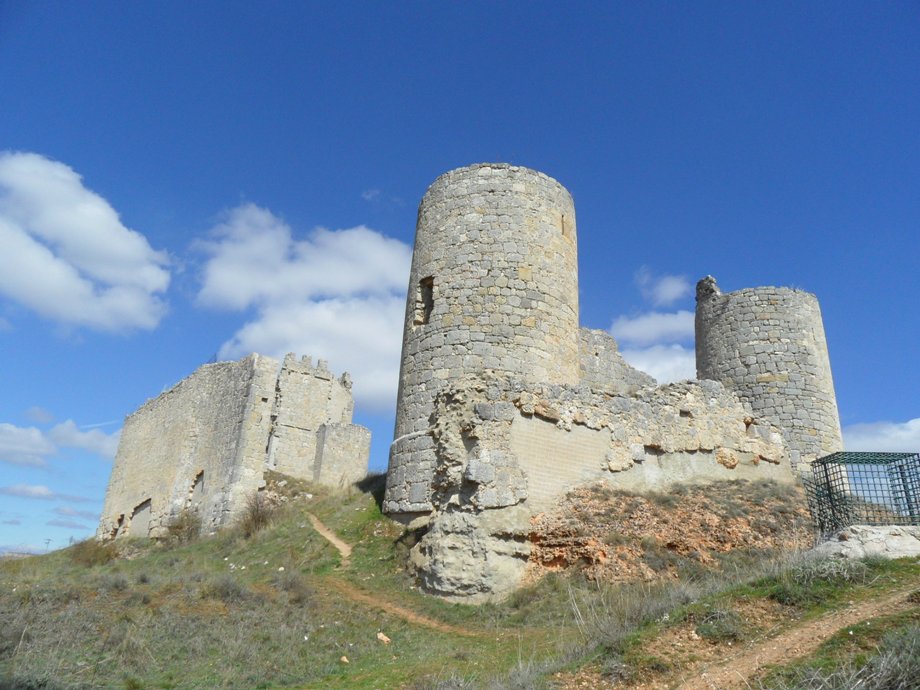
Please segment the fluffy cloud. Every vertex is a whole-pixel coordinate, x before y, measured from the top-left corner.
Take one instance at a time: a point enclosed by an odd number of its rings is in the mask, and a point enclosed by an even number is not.
[[[21,428],[7,423],[0,423],[0,461],[18,465],[41,466],[46,465],[46,458],[57,452],[55,445],[38,429],[34,427]]]
[[[656,343],[681,341],[694,337],[694,314],[686,309],[672,313],[650,312],[634,317],[621,316],[614,320],[609,331],[621,342],[639,345],[648,345]]]
[[[622,349],[621,354],[631,365],[651,375],[660,383],[665,383],[696,378],[695,350],[676,344],[656,345],[647,348],[637,349]]]
[[[25,415],[30,421],[41,424],[46,424],[52,422],[54,418],[53,414],[49,411],[39,406],[33,406],[26,410]]]
[[[861,423],[843,427],[844,446],[847,450],[854,451],[905,452],[920,452],[920,418],[915,418],[902,423],[892,422]]]
[[[107,434],[97,428],[82,432],[72,420],[68,420],[55,426],[48,432],[48,436],[57,446],[86,450],[107,459],[113,459],[117,450],[120,433]]]
[[[685,276],[672,275],[654,276],[648,266],[642,266],[635,275],[635,280],[644,298],[655,306],[668,306],[691,293],[691,285]]]
[[[231,310],[255,309],[255,316],[221,347],[220,357],[235,358],[253,351],[278,357],[290,351],[328,360],[333,371],[347,370],[354,376],[356,402],[377,409],[388,409],[395,402],[406,286],[412,252],[407,245],[363,226],[342,230],[316,229],[304,239],[296,239],[289,225],[269,211],[250,204],[233,209],[199,246],[209,256],[202,270],[202,285],[197,299],[200,305]]]
[[[60,448],[75,448],[85,450],[108,459],[112,459],[117,449],[119,432],[108,434],[97,429],[82,432],[72,420],[68,420],[45,432],[35,427],[19,427],[6,423],[0,423],[0,461],[12,464],[42,467],[47,465],[47,459],[55,455]]]
[[[22,498],[45,500],[51,500],[75,502],[93,502],[91,498],[56,493],[46,486],[41,485],[17,484],[10,486],[0,487],[0,495],[5,495]]]
[[[48,318],[60,323],[106,331],[120,331],[155,328],[167,309],[158,295],[167,289],[170,278],[166,254],[152,249],[143,235],[124,226],[107,201],[84,186],[80,176],[68,166],[33,153],[0,152],[0,281],[0,294]]]

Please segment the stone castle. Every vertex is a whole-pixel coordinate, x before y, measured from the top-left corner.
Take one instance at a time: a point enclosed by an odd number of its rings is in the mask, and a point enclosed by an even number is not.
[[[623,360],[611,335],[579,326],[576,216],[571,194],[557,181],[535,170],[503,164],[479,164],[447,172],[433,183],[420,203],[407,302],[394,439],[391,446],[383,510],[422,536],[409,554],[425,592],[472,604],[504,596],[519,584],[530,554],[531,521],[578,484],[601,481],[625,490],[642,491],[735,478],[796,482],[795,467],[843,447],[821,315],[814,295],[799,290],[765,287],[723,294],[710,276],[697,285],[696,342],[698,380],[661,385]],[[101,539],[127,534],[156,536],[185,509],[196,509],[208,531],[236,518],[269,469],[331,485],[343,485],[365,476],[370,432],[351,423],[352,403],[348,374],[336,381],[322,361],[316,368],[289,355],[282,364],[255,354],[242,361],[207,365],[130,416],[125,423],[98,534]]]
[[[528,558],[530,520],[577,484],[601,480],[624,489],[643,491],[680,483],[736,478],[770,478],[782,482],[794,482],[793,465],[841,448],[841,436],[822,323],[815,297],[803,291],[760,287],[723,295],[708,276],[698,285],[697,354],[699,380],[661,386],[623,361],[611,336],[579,327],[576,217],[571,195],[555,180],[534,170],[502,164],[480,164],[448,172],[431,185],[420,204],[406,310],[395,437],[391,447],[384,510],[393,518],[425,532],[410,555],[425,590],[451,599],[474,602],[502,596],[518,585]]]
[[[253,354],[239,361],[206,364],[172,388],[148,402],[125,420],[97,534],[101,540],[124,536],[157,537],[165,533],[169,524],[189,509],[200,516],[204,533],[233,522],[244,510],[248,499],[265,485],[264,474],[269,470],[335,487],[351,484],[366,476],[371,431],[351,423],[353,410],[350,379],[347,373],[337,380],[322,359],[315,368],[307,357],[300,360],[290,353],[281,364],[272,358]]]

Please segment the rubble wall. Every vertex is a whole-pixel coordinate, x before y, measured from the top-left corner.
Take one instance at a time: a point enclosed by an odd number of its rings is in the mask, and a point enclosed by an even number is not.
[[[673,484],[704,483],[730,479],[771,479],[788,484],[795,481],[780,430],[752,417],[734,394],[715,381],[686,382],[642,389],[630,395],[609,395],[581,386],[539,384],[487,377],[462,381],[444,390],[437,398],[432,429],[438,460],[434,475],[429,530],[410,555],[425,589],[448,599],[479,602],[502,597],[517,586],[529,553],[528,531],[531,517],[553,506],[572,486],[603,480],[613,487],[631,491],[662,490]]]
[[[712,277],[706,277],[697,284],[696,335],[697,377],[720,381],[736,393],[754,414],[781,428],[794,460],[810,461],[842,449],[842,438],[826,340],[818,300],[813,294],[801,290],[778,287],[750,288],[723,294]]]
[[[448,172],[435,181],[424,196],[419,209],[405,320],[395,438],[391,449],[385,507],[393,517],[430,511],[430,486],[435,463],[434,448],[426,434],[435,396],[448,382],[468,374],[487,370],[537,381],[576,384],[579,374],[578,297],[575,211],[571,196],[560,183],[537,171],[505,164],[480,164]]]

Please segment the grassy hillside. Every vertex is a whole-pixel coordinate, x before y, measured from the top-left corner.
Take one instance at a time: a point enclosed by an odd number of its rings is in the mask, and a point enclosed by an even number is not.
[[[403,565],[413,537],[380,514],[379,479],[343,497],[291,480],[277,490],[291,500],[273,512],[268,526],[242,525],[211,538],[186,541],[193,525],[177,525],[170,543],[132,542],[113,550],[88,542],[48,555],[0,563],[0,688],[305,688],[674,687],[701,665],[719,658],[724,651],[814,619],[831,609],[907,587],[920,589],[920,565],[908,563],[871,563],[835,568],[777,559],[765,539],[800,533],[800,497],[770,485],[732,485],[708,492],[709,508],[685,492],[639,497],[596,493],[582,523],[545,517],[546,533],[535,553],[530,584],[503,603],[478,607],[448,604],[420,593]],[[917,613],[910,606],[866,628],[876,637],[849,636],[793,668],[765,670],[755,680],[783,689],[807,673],[833,674],[834,664],[845,658],[853,674],[873,659],[872,640],[881,645],[886,633],[916,636]],[[700,527],[690,525],[684,539],[675,525],[689,522],[687,515],[672,521],[668,540],[622,523],[624,500],[662,534],[661,516],[690,506],[709,529],[738,535],[738,543],[710,539],[705,549],[693,547]],[[311,526],[312,515],[354,548],[348,561]],[[619,570],[597,566],[599,544],[625,564]],[[758,524],[763,540],[744,535],[738,519]],[[546,554],[549,542],[568,559],[565,570]],[[863,645],[858,656],[846,651],[852,637]],[[618,526],[602,526],[601,515],[607,513]],[[617,577],[631,568],[637,578]]]

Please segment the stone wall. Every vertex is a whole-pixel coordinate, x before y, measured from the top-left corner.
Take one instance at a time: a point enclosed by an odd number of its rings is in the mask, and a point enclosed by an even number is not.
[[[597,390],[614,393],[630,392],[644,386],[656,386],[656,380],[651,376],[634,368],[625,361],[620,353],[615,339],[606,331],[584,328],[579,328],[579,382]]]
[[[420,204],[406,310],[395,437],[391,450],[386,501],[393,518],[430,511],[430,483],[435,464],[434,449],[427,431],[435,395],[449,382],[467,374],[488,370],[551,383],[576,383],[579,376],[579,348],[575,210],[570,194],[557,181],[537,171],[503,164],[480,164],[448,172],[433,183]]]
[[[688,382],[643,388],[630,395],[610,395],[582,386],[536,384],[489,376],[463,379],[442,390],[436,400],[431,429],[437,449],[429,530],[410,554],[425,590],[446,598],[474,602],[502,597],[517,586],[528,557],[530,518],[554,506],[569,487],[602,480],[615,487],[631,491],[661,490],[675,484],[697,484],[730,479],[770,479],[789,484],[795,480],[779,430],[753,418],[732,393],[716,381]]]
[[[753,413],[782,429],[794,462],[808,461],[843,449],[841,431],[827,347],[819,305],[815,295],[791,288],[771,287],[750,288],[722,294],[712,277],[706,277],[697,284],[696,337],[697,370],[699,378],[718,380],[734,391]]]
[[[300,361],[288,354],[282,366],[274,359],[254,354],[239,361],[205,365],[165,393],[149,401],[125,420],[97,534],[102,540],[118,536],[161,536],[170,522],[187,509],[201,516],[203,531],[211,531],[234,520],[243,510],[248,498],[264,485],[263,474],[268,469],[337,487],[360,479],[366,473],[371,433],[366,428],[351,424],[352,410],[350,377],[334,378],[323,361],[314,369],[308,357]]]

